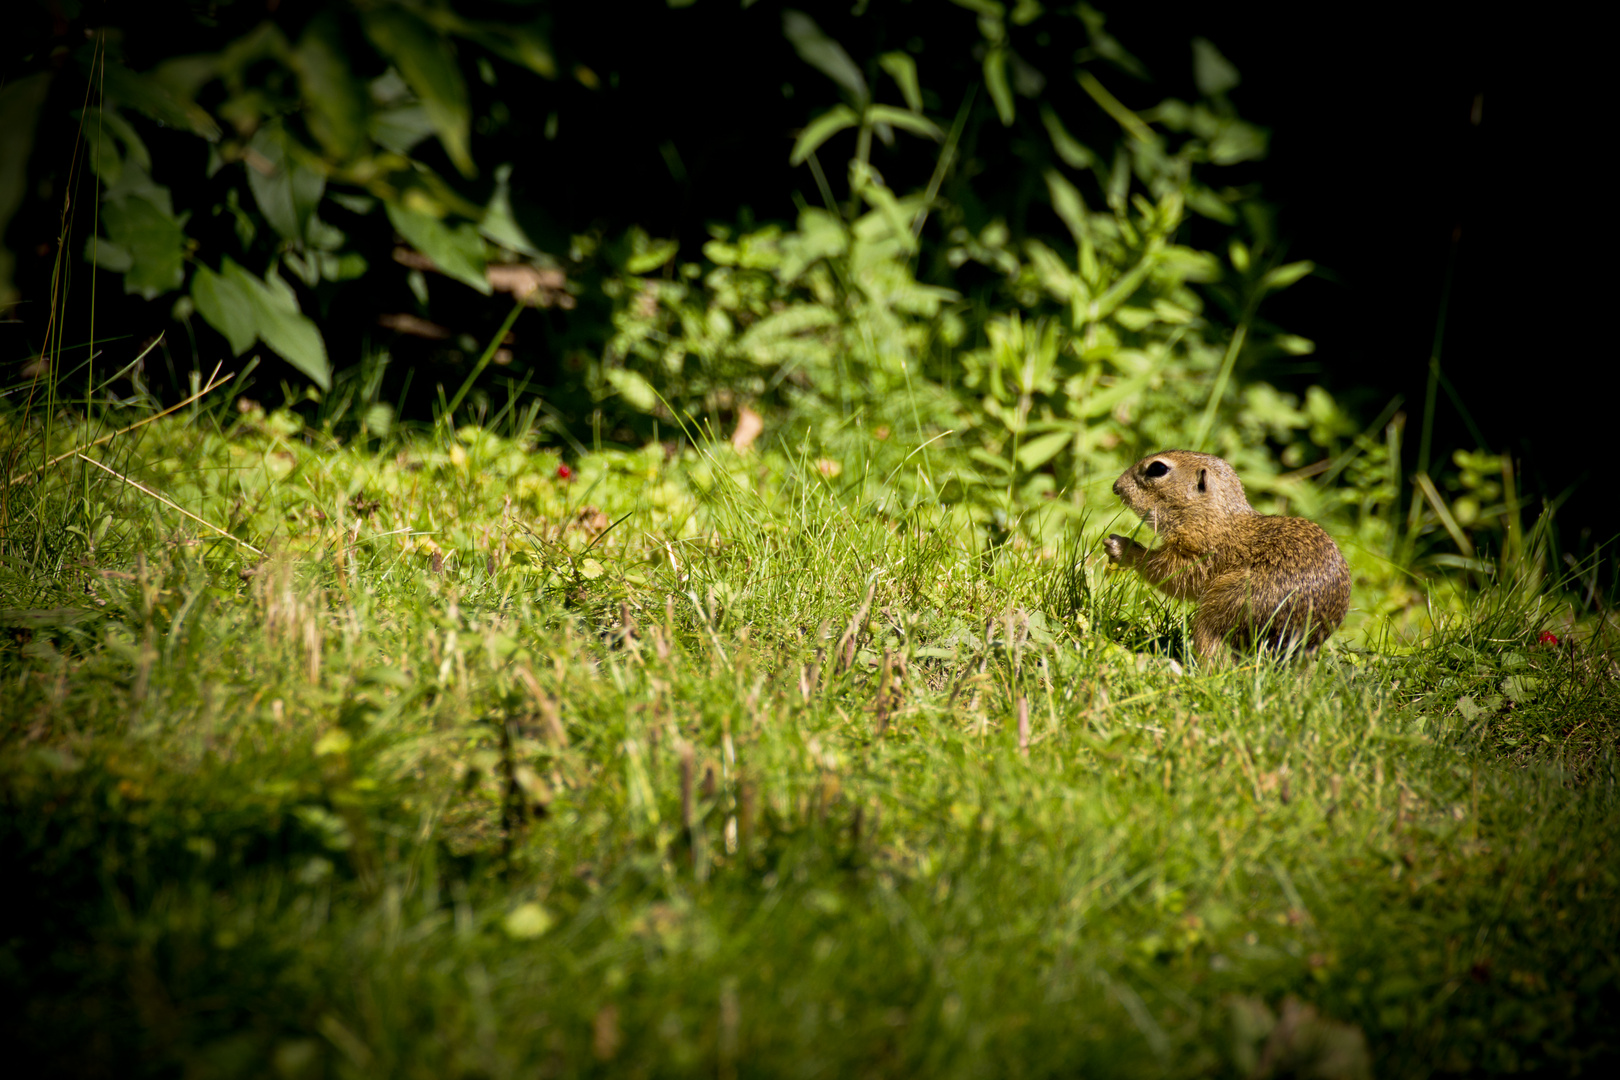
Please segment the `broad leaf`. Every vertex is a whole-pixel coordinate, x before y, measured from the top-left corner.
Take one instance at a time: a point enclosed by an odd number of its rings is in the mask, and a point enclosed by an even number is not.
[[[125,291],[151,299],[181,286],[184,281],[184,252],[185,236],[180,221],[144,196],[132,195],[104,203],[101,214],[108,239],[130,255],[132,263],[124,278]]]
[[[486,261],[483,241],[474,225],[466,223],[453,229],[437,218],[390,203],[386,208],[389,220],[409,244],[433,260],[439,270],[486,295],[493,292],[485,272]]]
[[[94,110],[85,118],[84,137],[90,167],[103,184],[110,186],[117,183],[122,174],[123,158],[110,131],[98,122],[101,110]]]
[[[657,396],[651,384],[640,374],[632,370],[621,368],[613,368],[605,371],[605,376],[625,401],[638,411],[644,413],[653,413],[658,405]]]
[[[324,175],[303,162],[296,143],[278,121],[263,125],[250,142],[246,167],[249,186],[263,215],[283,238],[301,247],[305,241],[306,227],[324,192],[325,180]]]
[[[311,320],[299,313],[296,297],[289,286],[278,278],[261,280],[226,258],[222,265],[221,277],[236,288],[246,299],[257,335],[265,344],[309,377],[324,390],[331,386],[331,369],[324,343],[317,327]]]
[[[252,346],[258,335],[250,298],[234,282],[215,273],[205,265],[199,265],[193,276],[191,294],[197,311],[208,323],[225,336],[234,356],[239,356]]]
[[[540,251],[516,220],[511,204],[509,182],[513,165],[506,163],[498,167],[495,172],[496,186],[478,227],[479,231],[485,238],[502,247],[532,257],[538,256]]]
[[[426,107],[413,102],[373,113],[369,123],[369,130],[372,137],[379,145],[402,155],[407,154],[419,143],[434,133],[434,125]]]
[[[464,176],[474,176],[476,171],[469,149],[470,108],[467,89],[448,42],[415,15],[396,7],[373,9],[363,17],[366,33],[376,47],[395,64],[400,74],[421,101],[448,156]]]
[[[86,58],[87,64],[96,63],[92,82],[103,93],[106,100],[126,104],[169,127],[188,129],[210,141],[220,139],[221,131],[211,116],[194,102],[180,100],[169,89],[153,78],[138,74],[116,61],[102,63]]]
[[[330,13],[323,13],[312,20],[290,57],[291,65],[299,76],[308,127],[329,157],[341,162],[350,159],[363,148],[367,131],[368,101],[362,86],[350,69],[336,22]]]
[[[421,16],[441,32],[474,41],[485,48],[548,79],[556,78],[557,66],[543,22],[520,25],[501,23],[481,23],[466,19],[445,6],[434,6],[421,9]]]
[[[93,266],[116,273],[126,273],[133,267],[134,261],[133,257],[127,250],[100,237],[91,236],[86,244],[84,259]],[[7,253],[0,252],[0,258]]]
[[[1026,471],[1038,469],[1055,457],[1072,441],[1073,435],[1069,432],[1060,431],[1044,434],[1032,439],[1019,448],[1016,455],[1019,465]]]

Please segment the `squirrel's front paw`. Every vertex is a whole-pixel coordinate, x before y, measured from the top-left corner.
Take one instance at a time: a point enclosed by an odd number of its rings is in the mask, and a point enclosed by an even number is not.
[[[1134,542],[1127,538],[1116,534],[1110,534],[1104,541],[1104,546],[1111,563],[1120,563],[1124,561],[1129,550],[1134,546]]]

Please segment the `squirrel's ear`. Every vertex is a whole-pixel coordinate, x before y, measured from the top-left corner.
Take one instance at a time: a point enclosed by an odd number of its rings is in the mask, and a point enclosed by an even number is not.
[[[1201,468],[1198,473],[1198,483],[1197,487],[1200,492],[1206,491],[1206,480],[1207,470]]]

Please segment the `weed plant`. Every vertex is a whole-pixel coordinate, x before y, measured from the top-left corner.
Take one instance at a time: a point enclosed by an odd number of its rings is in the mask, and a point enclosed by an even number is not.
[[[1368,1075],[1599,1070],[1617,1056],[1616,698],[1612,642],[1541,588],[1504,581],[1449,607],[1385,618],[1381,588],[1358,583],[1358,620],[1317,659],[1200,670],[1184,651],[1184,613],[1101,567],[1099,512],[1048,548],[1018,537],[985,549],[961,509],[887,483],[920,449],[853,435],[833,450],[783,438],[744,453],[710,441],[561,459],[532,445],[511,412],[481,428],[333,432],[241,400],[229,415],[201,404],[42,470],[7,474],[0,649],[0,979],[6,1044],[39,1075],[347,1076],[802,1075]],[[6,416],[4,439],[25,460],[56,458],[109,428]]]

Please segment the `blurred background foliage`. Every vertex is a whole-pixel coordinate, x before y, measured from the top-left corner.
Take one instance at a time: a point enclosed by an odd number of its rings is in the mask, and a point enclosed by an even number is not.
[[[843,441],[876,438],[895,513],[920,498],[962,505],[992,545],[1020,538],[1047,543],[1091,510],[1115,511],[1106,483],[1131,459],[1163,446],[1195,446],[1233,459],[1260,507],[1336,518],[1358,537],[1358,571],[1388,578],[1394,565],[1478,574],[1524,551],[1513,461],[1479,447],[1449,456],[1429,444],[1439,372],[1430,382],[1416,466],[1399,397],[1373,417],[1346,406],[1296,364],[1315,344],[1268,321],[1262,301],[1314,272],[1289,252],[1257,184],[1269,134],[1240,117],[1231,99],[1241,74],[1212,41],[1192,39],[1180,72],[1150,72],[1095,8],[993,0],[797,8],[777,3],[608,6],[497,2],[206,3],[127,7],[58,1],[27,4],[0,94],[1,301],[9,305],[7,404],[49,393],[80,408],[172,396],[222,356],[258,362],[256,395],[281,393],[313,415],[373,431],[450,411],[483,423],[497,416],[570,451],[713,436],[776,439],[839,468]]]

